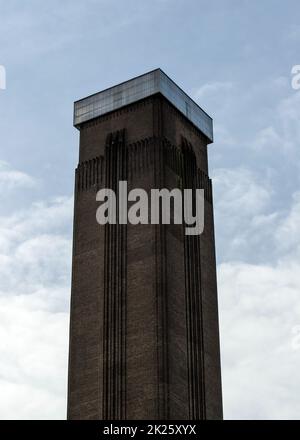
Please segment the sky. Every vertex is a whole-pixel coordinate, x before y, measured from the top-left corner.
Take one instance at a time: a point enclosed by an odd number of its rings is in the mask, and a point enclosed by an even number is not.
[[[30,0],[25,2],[0,0],[0,63],[6,70],[6,90],[0,90],[0,328],[0,419],[65,419],[67,374],[74,170],[78,160],[78,131],[72,127],[73,101],[155,68],[160,67],[213,117],[215,142],[209,148],[209,169],[213,180],[215,215],[224,415],[225,419],[300,419],[300,138],[300,91],[292,88],[291,67],[300,64],[300,5],[298,1],[259,0],[150,0],[71,0],[45,2]]]

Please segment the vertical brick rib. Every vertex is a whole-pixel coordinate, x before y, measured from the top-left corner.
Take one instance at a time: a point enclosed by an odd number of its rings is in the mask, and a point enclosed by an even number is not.
[[[121,130],[109,135],[107,139],[105,153],[105,187],[113,189],[117,196],[117,224],[105,224],[105,248],[104,313],[103,368],[104,372],[103,379],[103,419],[125,419],[126,375],[126,288],[127,284],[126,277],[126,261],[127,229],[126,225],[120,225],[118,221],[119,216],[118,199],[119,180],[127,180],[127,149],[125,143],[125,131]]]
[[[169,389],[168,366],[168,336],[167,313],[167,288],[166,265],[166,225],[163,225],[160,218],[159,224],[155,226],[155,255],[156,261],[155,265],[156,269],[156,300],[157,322],[157,373],[158,377],[157,386],[157,393],[158,397],[157,404],[157,419],[169,419]],[[164,145],[161,139],[155,139],[153,147],[154,177],[155,188],[163,188],[165,180],[165,160]]]
[[[188,356],[189,404],[190,419],[205,419],[205,399],[204,378],[203,327],[202,306],[201,283],[200,246],[199,236],[189,236],[185,235],[184,240],[185,269],[186,289],[187,336]],[[196,159],[191,145],[183,138],[182,141],[182,174],[183,188],[192,189],[198,188],[200,181],[197,177],[197,173]],[[195,208],[195,193],[193,193],[193,205]]]

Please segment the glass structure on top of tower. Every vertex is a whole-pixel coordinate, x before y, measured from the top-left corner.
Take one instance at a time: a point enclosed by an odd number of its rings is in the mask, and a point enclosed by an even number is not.
[[[212,142],[213,140],[213,125],[212,118],[205,112],[179,87],[160,69],[157,69],[107,89],[82,99],[75,102],[74,107],[74,126],[78,127],[83,123],[100,116],[155,94],[160,93],[184,115],[188,119]]]

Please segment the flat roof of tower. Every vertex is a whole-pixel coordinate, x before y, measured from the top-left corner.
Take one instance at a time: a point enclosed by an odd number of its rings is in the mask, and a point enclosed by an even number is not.
[[[213,122],[211,117],[194,101],[170,78],[159,68],[149,72],[79,100],[74,103],[74,126],[78,128],[83,123],[100,116],[155,94],[160,93],[169,101],[189,120],[212,142],[213,140]]]

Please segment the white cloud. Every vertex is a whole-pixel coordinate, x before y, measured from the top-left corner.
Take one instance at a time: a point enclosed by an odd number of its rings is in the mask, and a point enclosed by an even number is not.
[[[218,267],[218,280],[224,409],[225,419],[298,419],[300,412],[300,378],[298,373],[300,366],[300,346],[294,343],[300,323],[300,302],[299,298],[300,284],[300,236],[299,232],[300,216],[300,192],[294,192],[290,208],[277,211],[272,210],[272,192],[270,184],[261,180],[258,175],[246,169],[239,168],[230,170],[217,170],[215,174],[216,197],[217,243],[228,251],[221,253],[221,262]]]
[[[298,151],[300,139],[300,126],[299,122],[300,108],[300,92],[296,92],[293,90],[291,95],[280,102],[278,106],[279,121],[280,127],[282,133],[283,141],[283,145],[286,150],[290,150],[293,152]]]
[[[253,216],[263,211],[270,200],[271,194],[271,189],[269,184],[267,181],[263,182],[257,174],[245,167],[238,167],[230,169],[220,168],[213,171],[213,179],[218,198],[218,208],[221,213],[222,217],[227,216],[231,216],[233,219],[237,214],[240,216]]]
[[[293,193],[293,201],[291,209],[287,216],[282,220],[275,232],[274,236],[277,248],[285,255],[290,258],[293,257],[296,261],[300,256],[300,241],[299,236],[300,214],[300,192]]]
[[[291,262],[285,264],[278,262],[275,266],[265,265],[252,265],[236,262],[221,264],[218,269],[222,365],[224,404],[224,414],[226,419],[264,419],[299,418],[300,404],[298,397],[300,392],[300,378],[298,373],[300,365],[300,350],[293,347],[293,329],[300,324],[300,303],[299,299],[300,283],[300,264]]]
[[[58,287],[68,285],[70,280],[71,248],[72,198],[61,198],[43,203],[35,203],[27,209],[6,217],[0,217],[0,274],[1,280],[0,295],[8,295],[31,294],[37,291],[41,292],[45,287],[53,289],[49,292],[48,303],[51,299],[51,292],[55,292]]]
[[[31,204],[25,209],[16,211],[9,215],[0,217],[0,360],[0,384],[1,388],[0,405],[0,419],[66,418],[66,390],[68,347],[68,334],[70,283],[71,245],[71,232],[73,199],[64,197]],[[22,189],[31,181],[30,177],[14,171],[6,164],[12,184]]]
[[[220,261],[229,261],[242,259],[246,260],[253,257],[258,258],[257,251],[261,253],[262,259],[268,251],[267,246],[270,240],[270,236],[273,226],[277,222],[278,214],[272,208],[272,203],[273,190],[268,178],[268,174],[263,178],[258,174],[245,167],[237,167],[231,169],[219,168],[214,170],[212,174],[214,189],[217,253]]]
[[[200,87],[194,94],[195,98],[195,100],[200,100],[204,97],[209,96],[214,96],[217,94],[221,95],[226,91],[228,91],[232,90],[233,86],[233,82],[223,81],[225,82],[219,81],[215,81],[213,82],[209,82]]]
[[[256,149],[267,149],[271,150],[271,151],[275,149],[279,150],[283,147],[282,140],[282,139],[278,133],[273,126],[268,126],[258,131],[255,141],[253,143],[253,147]]]
[[[68,313],[55,313],[43,310],[40,304],[30,295],[23,295],[0,299],[0,385],[1,389],[0,408],[0,419],[39,419],[64,418],[66,409],[66,385],[68,338]],[[69,295],[68,291],[60,291],[64,296]],[[44,303],[48,299],[44,297]]]
[[[21,187],[31,187],[35,185],[35,181],[32,177],[25,173],[14,169],[5,161],[0,161],[0,183],[3,194],[5,191],[15,189]]]
[[[259,152],[273,154],[275,153],[283,155],[286,162],[287,161],[300,162],[298,157],[294,155],[298,151],[300,139],[300,126],[299,122],[300,108],[300,93],[293,90],[292,89],[291,85],[289,85],[289,89],[290,94],[279,99],[275,107],[270,104],[267,110],[270,113],[268,118],[263,118],[268,121],[268,125],[254,132],[254,136],[249,141],[249,146]],[[277,83],[273,81],[270,86],[275,92],[278,87]],[[274,157],[279,160],[279,156]]]

